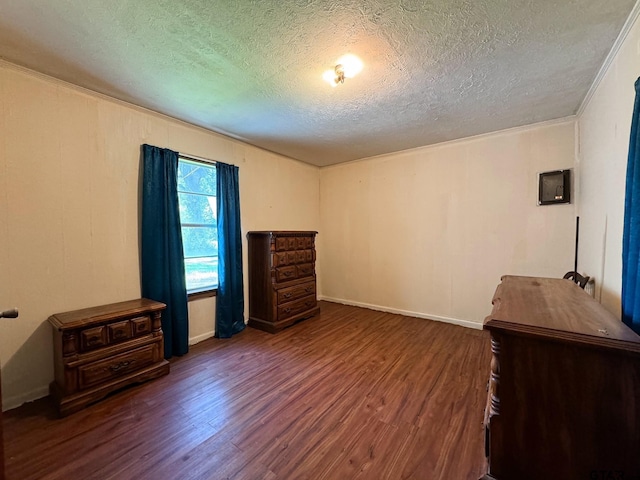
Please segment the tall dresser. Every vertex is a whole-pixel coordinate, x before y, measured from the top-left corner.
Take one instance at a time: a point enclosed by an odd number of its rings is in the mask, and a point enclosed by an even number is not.
[[[640,337],[570,280],[532,277],[504,276],[493,297],[493,310],[483,327],[490,332],[492,357],[488,397],[485,415],[486,451],[488,458],[488,474],[483,478],[500,480],[559,479],[640,479]]]
[[[249,326],[274,333],[300,320],[311,316],[319,312],[316,295],[315,252],[315,231],[252,231],[247,234],[248,242],[249,277]]]

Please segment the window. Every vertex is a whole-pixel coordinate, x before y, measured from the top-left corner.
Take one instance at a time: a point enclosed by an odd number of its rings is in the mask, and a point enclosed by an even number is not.
[[[192,160],[180,156],[178,166],[178,192],[187,290],[189,294],[217,289],[218,284],[218,250],[216,196],[216,165]]]

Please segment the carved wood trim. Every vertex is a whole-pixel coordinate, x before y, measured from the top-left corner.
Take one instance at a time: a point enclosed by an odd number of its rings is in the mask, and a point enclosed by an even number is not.
[[[500,378],[500,353],[501,347],[500,340],[495,335],[491,335],[491,348],[492,354],[490,380],[490,412],[489,416],[490,418],[495,415],[500,415],[500,398],[499,394]]]
[[[152,320],[152,334],[154,337],[161,336],[163,334],[161,326],[161,316],[162,312],[154,312],[151,314]]]
[[[62,349],[63,355],[67,360],[69,356],[70,357],[76,356],[77,352],[77,341],[76,343],[77,337],[75,331],[71,331],[69,332],[64,332],[62,335]]]

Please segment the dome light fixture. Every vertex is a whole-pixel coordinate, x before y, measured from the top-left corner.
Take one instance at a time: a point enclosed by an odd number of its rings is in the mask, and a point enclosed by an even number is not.
[[[333,87],[337,86],[339,84],[343,84],[346,78],[352,78],[362,70],[363,64],[361,60],[356,56],[352,54],[347,54],[338,59],[338,62],[334,69],[325,71],[322,78]]]

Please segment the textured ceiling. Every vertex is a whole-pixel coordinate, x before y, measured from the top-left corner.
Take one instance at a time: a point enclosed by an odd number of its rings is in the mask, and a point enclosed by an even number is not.
[[[635,0],[385,0],[368,1],[266,0],[1,0],[0,5],[0,58],[93,90],[220,132],[272,151],[321,166],[407,149],[575,114],[633,8]],[[332,89],[321,77],[345,53],[357,54],[365,64],[361,74]]]

